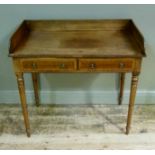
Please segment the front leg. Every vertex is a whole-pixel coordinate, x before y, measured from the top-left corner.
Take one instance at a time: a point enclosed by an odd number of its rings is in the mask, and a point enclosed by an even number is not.
[[[129,105],[128,114],[127,123],[126,130],[126,134],[129,134],[130,129],[131,125],[132,115],[133,112],[135,99],[137,87],[138,81],[138,77],[139,73],[132,73],[131,87],[130,92],[130,96]]]
[[[28,113],[26,101],[25,91],[25,87],[24,82],[23,73],[16,73],[17,80],[19,92],[21,102],[23,114],[24,120],[25,125],[26,129],[27,136],[30,137],[30,126],[29,122]]]

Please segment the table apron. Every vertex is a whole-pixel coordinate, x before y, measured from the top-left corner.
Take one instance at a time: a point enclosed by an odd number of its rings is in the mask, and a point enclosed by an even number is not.
[[[137,58],[14,58],[13,61],[15,72],[41,72],[66,73],[89,73],[108,72],[140,72],[141,64],[141,59]]]

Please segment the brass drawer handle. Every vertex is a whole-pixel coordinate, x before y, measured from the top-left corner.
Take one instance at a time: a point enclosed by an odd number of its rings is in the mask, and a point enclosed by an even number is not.
[[[91,63],[90,65],[89,63],[89,68],[91,69],[95,69],[96,68],[96,64],[95,63]]]
[[[122,68],[126,67],[125,66],[125,64],[123,63],[119,63],[119,67]]]
[[[62,64],[59,64],[59,68],[62,69],[66,68],[66,65],[64,63],[60,63]]]
[[[32,63],[32,68],[35,69],[37,68],[37,64],[36,63]]]

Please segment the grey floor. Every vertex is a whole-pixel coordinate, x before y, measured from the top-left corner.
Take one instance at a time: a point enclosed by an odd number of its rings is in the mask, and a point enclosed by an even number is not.
[[[42,105],[38,108],[34,106],[28,106],[30,119],[32,137],[28,138],[26,137],[21,108],[20,105],[8,105],[0,104],[0,149],[155,149],[155,105],[136,105],[135,108],[133,118],[132,127],[130,135],[125,135],[125,131],[127,111],[128,105],[117,106],[119,105]]]

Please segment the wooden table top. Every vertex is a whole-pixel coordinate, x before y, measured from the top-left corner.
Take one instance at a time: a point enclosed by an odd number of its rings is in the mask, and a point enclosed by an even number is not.
[[[13,35],[11,39],[10,52],[10,56],[15,57],[141,57],[145,56],[144,44],[144,40],[141,34],[132,21],[133,20],[71,20],[51,20],[47,21],[47,20],[32,21],[28,20],[29,21],[24,21],[21,25]]]

